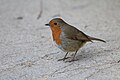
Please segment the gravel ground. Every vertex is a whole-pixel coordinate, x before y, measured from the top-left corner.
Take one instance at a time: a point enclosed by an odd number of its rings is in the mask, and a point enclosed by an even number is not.
[[[42,0],[44,1],[36,0],[0,0],[0,80],[120,80],[120,63],[117,62],[120,60],[120,0]],[[76,57],[80,60],[74,62],[70,62],[56,61],[63,57],[65,53],[58,49],[54,44],[52,40],[50,28],[43,25],[47,23],[52,19],[56,17],[61,17],[67,22],[75,26],[82,31],[89,35],[97,37],[106,40],[107,43],[96,42],[92,43],[87,43],[81,50],[80,49]],[[41,15],[38,20],[37,17],[41,11]],[[73,54],[71,53],[68,55],[70,56]]]

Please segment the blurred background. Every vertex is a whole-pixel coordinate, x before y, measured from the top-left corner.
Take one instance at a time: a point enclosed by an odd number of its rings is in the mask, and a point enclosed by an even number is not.
[[[64,80],[120,80],[120,66],[117,62],[120,58],[120,0],[0,0],[0,80],[59,80],[63,79]],[[57,17],[60,17],[68,23],[74,26],[89,35],[97,37],[106,40],[106,44],[99,42],[89,43],[85,46],[78,52],[77,56],[80,60],[72,63],[58,62],[58,59],[64,56],[64,52],[55,47],[52,40],[50,28],[45,26],[50,20]]]

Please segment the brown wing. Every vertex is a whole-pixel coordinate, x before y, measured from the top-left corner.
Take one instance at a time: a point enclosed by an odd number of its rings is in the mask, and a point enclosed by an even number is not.
[[[67,31],[65,31],[67,38],[75,40],[87,41],[91,41],[92,43],[92,40],[85,34],[81,31],[74,27],[70,25],[65,27],[67,28],[65,30]],[[68,29],[68,27],[69,27],[69,28]]]
[[[79,32],[76,36],[77,40],[87,41],[91,41],[92,43],[92,41],[86,34],[81,31],[79,31]]]

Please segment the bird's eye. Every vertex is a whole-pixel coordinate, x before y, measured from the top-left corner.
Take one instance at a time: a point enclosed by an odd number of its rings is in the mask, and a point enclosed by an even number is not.
[[[57,23],[54,23],[54,25],[57,25]]]

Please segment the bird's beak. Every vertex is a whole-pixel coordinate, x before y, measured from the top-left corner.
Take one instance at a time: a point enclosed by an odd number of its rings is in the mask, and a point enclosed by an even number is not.
[[[45,26],[51,26],[49,24],[45,24]]]

